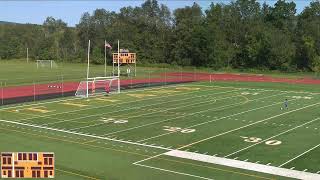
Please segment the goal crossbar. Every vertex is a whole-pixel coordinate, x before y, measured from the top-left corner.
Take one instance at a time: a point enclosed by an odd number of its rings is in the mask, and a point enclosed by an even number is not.
[[[109,94],[120,93],[120,81],[119,77],[113,76],[111,77],[99,77],[87,78],[87,80],[83,81],[81,81],[79,85],[75,94],[78,97],[88,97],[93,95],[102,94]]]

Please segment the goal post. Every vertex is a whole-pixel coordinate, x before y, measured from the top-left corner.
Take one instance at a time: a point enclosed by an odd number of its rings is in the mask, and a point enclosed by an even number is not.
[[[54,60],[36,60],[36,63],[37,69],[41,67],[41,68],[44,67],[49,67],[50,69],[55,68],[59,67],[58,66],[55,62]]]
[[[88,78],[87,80],[83,81],[80,82],[79,85],[75,94],[75,96],[80,97],[86,98],[90,96],[97,95],[111,94],[120,93],[120,81],[119,77],[113,76],[111,77],[100,77]]]

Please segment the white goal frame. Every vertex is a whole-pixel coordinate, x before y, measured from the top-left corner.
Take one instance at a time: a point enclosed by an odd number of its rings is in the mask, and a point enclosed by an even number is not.
[[[41,67],[45,67],[45,64],[49,64],[50,69],[58,67],[57,66],[57,65],[54,60],[36,60],[36,65],[38,70],[40,66]]]
[[[88,78],[87,80],[83,81],[80,82],[76,92],[75,95],[77,97],[87,98],[91,96],[97,95],[110,94],[120,93],[120,78],[116,76],[112,76],[108,77],[98,77]],[[104,88],[106,88],[105,87],[106,85],[109,89],[110,88],[108,93]]]

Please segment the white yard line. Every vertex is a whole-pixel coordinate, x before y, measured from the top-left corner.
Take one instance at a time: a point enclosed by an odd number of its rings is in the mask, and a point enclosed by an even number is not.
[[[146,113],[133,116],[132,116],[125,118],[126,120],[134,118],[148,115],[153,114],[164,112],[171,110],[180,109],[178,108],[192,107],[196,107],[196,105],[207,103],[207,105],[208,105],[213,102],[215,103],[218,100],[228,99],[240,96],[241,95],[234,95],[236,96],[231,96],[223,98],[219,98],[207,101],[205,101],[197,103],[187,105],[186,106],[184,101],[182,106],[175,105],[177,106],[173,108],[170,108],[153,112]],[[97,124],[89,125],[72,129],[70,130],[81,129],[85,129],[83,128],[91,127],[104,124],[106,123],[95,123]],[[99,116],[104,115],[109,113],[102,113],[94,116]],[[76,119],[72,119],[68,120],[63,121],[65,122],[68,121],[73,121]],[[54,124],[58,124],[56,123],[49,123],[50,125]],[[183,116],[188,116],[186,115],[185,115]],[[153,105],[155,105],[154,103]],[[46,125],[48,125],[47,123]]]
[[[90,125],[79,127],[71,129],[67,129],[70,131],[72,131],[86,128],[93,127],[105,124],[108,122],[104,122],[102,123],[92,124]]]
[[[147,105],[136,107],[136,106],[129,108],[121,108],[120,110],[103,113],[89,115],[76,118],[64,120],[59,121],[50,123],[46,123],[42,125],[51,125],[66,122],[82,119],[87,119],[85,118],[91,117],[100,116],[113,113],[126,111],[129,110],[138,109],[142,109],[148,107],[157,105],[166,104],[174,102],[184,101],[192,99],[194,99],[204,96],[202,95],[196,95],[198,96],[187,97],[189,98],[178,99],[170,101],[166,101],[157,103],[152,103]],[[239,91],[237,90],[230,90],[232,91],[227,91],[216,93],[210,94],[213,95],[229,93],[236,91]]]
[[[165,169],[151,166],[145,165],[134,163],[133,164],[135,165],[148,168],[162,171],[172,173],[181,175],[188,176],[195,178],[209,180],[215,180],[211,178],[208,178],[200,176],[190,174],[186,173],[184,173],[176,171]]]
[[[82,111],[108,107],[113,106],[118,106],[120,105],[133,103],[143,101],[158,99],[165,98],[173,96],[187,95],[188,94],[197,93],[197,91],[191,91],[193,92],[189,92],[183,93],[170,95],[151,97],[153,98],[139,99],[137,100],[120,103],[111,104],[99,106],[97,106],[86,108],[81,108],[74,110],[57,113],[46,115],[36,115],[36,117],[35,117],[26,118],[19,121],[26,121],[38,118],[44,118],[53,119],[57,119],[55,118],[50,117],[63,114],[67,114]],[[117,111],[109,112],[108,113],[118,112],[120,111],[124,111],[137,108],[137,107],[134,106],[133,108],[125,108]],[[73,120],[85,118],[94,116],[96,115],[90,115],[86,116],[83,116],[79,118],[74,118]],[[240,90],[242,89],[238,89],[234,90],[221,92],[219,93],[226,93]],[[182,99],[177,99],[179,100],[175,100],[175,101],[179,101]],[[65,122],[65,120],[61,121],[58,121],[61,122]],[[53,124],[58,123],[59,122],[54,122]],[[152,106],[152,104],[148,105],[147,106]],[[220,94],[218,93],[213,93],[216,94]],[[164,103],[166,102],[163,102],[160,104]],[[145,106],[141,106],[144,107],[146,107]],[[207,90],[210,91],[212,90]],[[202,90],[201,92],[203,92]],[[199,96],[201,96],[200,94]],[[192,98],[194,98],[193,96]],[[68,121],[70,121],[69,119]],[[51,124],[50,122],[49,124]]]
[[[100,136],[88,134],[86,133],[81,133],[68,130],[54,128],[39,126],[41,125],[36,125],[24,123],[11,121],[3,120],[0,119],[0,122],[19,125],[24,126],[35,128],[43,129],[53,131],[65,133],[75,135],[87,137],[99,139],[106,140],[123,143],[128,144],[141,146],[146,147],[154,148],[164,150],[171,150],[173,149],[157,146],[151,145],[139,143],[126,141],[122,140],[114,139]]]
[[[216,119],[197,124],[187,127],[184,128],[191,128],[199,126],[213,122],[219,121],[227,118],[243,114],[249,112],[261,109],[272,106],[279,104],[281,104],[284,102],[277,102],[279,103],[274,103],[270,105],[264,106],[257,108],[252,109],[238,113],[233,114],[228,116],[226,116]],[[175,133],[177,132],[167,132],[169,133],[164,133],[159,135],[147,138],[139,141],[140,142],[156,138],[171,134]],[[271,96],[267,96],[262,98],[252,99],[254,100],[249,100],[250,102],[262,99],[269,98],[271,97],[281,95],[286,93],[282,93],[282,94],[273,95]],[[240,104],[242,103],[237,103]]]
[[[244,89],[253,90],[258,90],[273,91],[283,92],[290,93],[302,93],[315,95],[319,95],[320,93],[311,92],[305,91],[287,91],[283,90],[271,89],[255,88],[246,88]],[[208,87],[212,87],[214,86],[210,86],[198,84],[193,84],[193,86],[199,86]],[[232,86],[222,86],[225,87],[234,87]]]
[[[255,143],[251,145],[236,151],[225,156],[226,157],[228,157],[243,151],[253,147],[257,145],[265,142],[279,136],[294,130],[309,124],[313,122],[318,121],[320,118],[317,118],[312,120],[297,126],[288,130],[282,132],[276,135],[270,137],[264,140],[257,143]]]
[[[304,155],[317,148],[320,146],[320,144],[317,145],[309,149],[304,152],[289,160],[280,165],[279,167],[281,167],[293,161],[298,158],[299,158]],[[319,178],[320,180],[320,177]]]
[[[241,161],[237,160],[218,157],[191,152],[182,151],[178,150],[174,150],[163,154],[169,156],[176,157],[202,162],[221,165],[230,167],[243,169],[248,170],[275,175],[280,176],[298,179],[318,180],[320,179],[320,175],[312,173],[294,170],[265,165],[254,163]]]
[[[189,144],[181,147],[179,149],[185,148],[193,145],[196,144],[212,139],[229,133],[243,129],[262,122],[267,121],[274,118],[294,112],[304,109],[314,106],[319,105],[320,103],[316,103],[314,104],[313,104],[296,109],[279,114],[262,120],[258,121],[255,122],[244,126],[242,126],[238,128],[233,129],[219,134],[206,138],[203,139]]]

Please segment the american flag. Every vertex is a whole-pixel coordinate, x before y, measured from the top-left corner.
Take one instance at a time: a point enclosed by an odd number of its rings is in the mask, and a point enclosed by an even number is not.
[[[111,45],[105,41],[105,47],[112,49]]]

